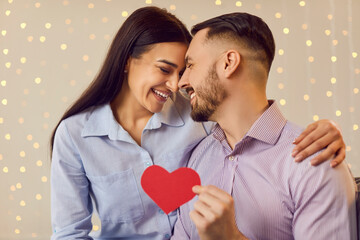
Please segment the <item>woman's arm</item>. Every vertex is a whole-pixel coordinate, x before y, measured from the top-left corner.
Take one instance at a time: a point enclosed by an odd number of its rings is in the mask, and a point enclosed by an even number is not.
[[[295,159],[295,161],[299,162],[311,155],[319,151],[324,148],[326,148],[323,152],[315,157],[311,160],[311,164],[315,166],[335,156],[330,163],[331,166],[334,167],[341,163],[345,158],[345,149],[346,147],[339,127],[335,122],[326,119],[317,121],[307,126],[307,127],[301,135],[295,139],[294,144],[296,144],[293,150],[292,155]]]
[[[79,154],[77,152],[64,122],[62,122],[58,128],[55,137],[51,168],[51,219],[53,231],[52,240],[59,239],[90,239],[89,234],[92,228],[91,218],[92,212],[92,204],[89,193],[89,183],[84,171]]]

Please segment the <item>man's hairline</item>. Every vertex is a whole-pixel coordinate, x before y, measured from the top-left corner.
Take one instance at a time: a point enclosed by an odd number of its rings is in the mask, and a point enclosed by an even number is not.
[[[221,42],[226,42],[232,45],[230,45],[229,46],[231,47],[224,47],[222,52],[220,49],[219,53],[226,51],[234,50],[236,51],[242,56],[249,60],[256,60],[254,61],[261,63],[259,62],[263,62],[258,59],[258,53],[247,46],[247,42],[244,40],[231,36],[231,33],[226,33],[214,34],[210,36],[209,37],[209,32],[212,28],[209,26],[198,30],[194,35],[193,33],[193,39],[200,31],[205,30],[206,30],[205,36],[201,43],[204,45],[217,44],[225,46],[227,46],[227,44],[221,44]],[[263,48],[263,54],[267,55],[266,54],[265,50]],[[187,56],[187,60],[192,58]],[[260,63],[264,66],[268,64]],[[225,38],[221,37],[221,35],[226,36]],[[210,49],[214,49],[212,48],[210,47]],[[269,74],[269,70],[268,73],[266,74]]]

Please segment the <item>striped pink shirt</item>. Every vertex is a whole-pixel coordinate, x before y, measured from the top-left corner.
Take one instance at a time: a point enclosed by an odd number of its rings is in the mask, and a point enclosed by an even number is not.
[[[316,167],[310,166],[309,161],[312,156],[300,163],[295,163],[291,155],[293,147],[292,141],[301,133],[302,129],[285,119],[274,101],[269,101],[269,107],[254,124],[242,140],[236,144],[233,151],[229,145],[224,133],[218,125],[214,128],[213,133],[202,141],[194,151],[189,161],[189,166],[197,171],[201,177],[202,185],[214,185],[226,191],[234,197],[236,222],[239,229],[244,235],[251,239],[353,239],[357,237],[356,229],[355,184],[345,161],[336,168],[331,168],[328,161]],[[189,213],[198,197],[196,197],[179,209],[177,222],[175,226],[173,239],[199,239],[196,228],[189,217]]]

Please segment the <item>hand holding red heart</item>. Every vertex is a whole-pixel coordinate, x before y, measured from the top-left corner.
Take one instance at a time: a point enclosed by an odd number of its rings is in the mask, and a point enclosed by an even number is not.
[[[192,199],[195,195],[191,190],[194,185],[201,184],[199,175],[192,169],[183,167],[176,170],[170,173],[165,169],[157,165],[152,166],[147,168],[144,172],[141,179],[141,184],[143,189],[154,202],[167,214],[176,209],[183,204]]]
[[[170,173],[160,166],[154,165],[145,170],[141,179],[141,184],[144,190],[165,213],[169,213],[193,198],[195,194],[199,196],[198,200],[194,204],[194,210],[190,212],[190,217],[197,228],[199,235],[202,240],[234,239],[241,240],[247,239],[238,229],[235,220],[234,202],[232,197],[227,193],[220,189],[214,186],[201,186],[199,175],[193,170],[189,168],[180,168]]]
[[[225,239],[229,240],[234,239],[243,240],[247,239],[238,229],[235,220],[234,202],[232,197],[227,193],[214,186],[211,185],[207,186],[193,186],[193,192],[199,196],[197,201],[194,204],[194,210],[190,212],[190,218],[194,223],[202,240],[212,240]]]

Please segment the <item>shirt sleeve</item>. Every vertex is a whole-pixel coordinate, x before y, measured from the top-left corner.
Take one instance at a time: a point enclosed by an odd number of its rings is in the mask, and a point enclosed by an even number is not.
[[[55,137],[53,151],[51,167],[51,218],[53,231],[52,240],[67,239],[92,239],[89,235],[92,228],[91,218],[92,212],[92,203],[89,194],[89,183],[87,178],[79,155],[64,122],[62,122],[57,129]]]
[[[331,168],[327,162],[316,167],[312,167],[307,163],[303,165],[304,167],[298,177],[293,186],[293,197],[295,206],[295,210],[293,218],[293,233],[295,239],[357,239],[356,225],[355,192],[355,184],[353,178],[345,161],[335,168]]]

